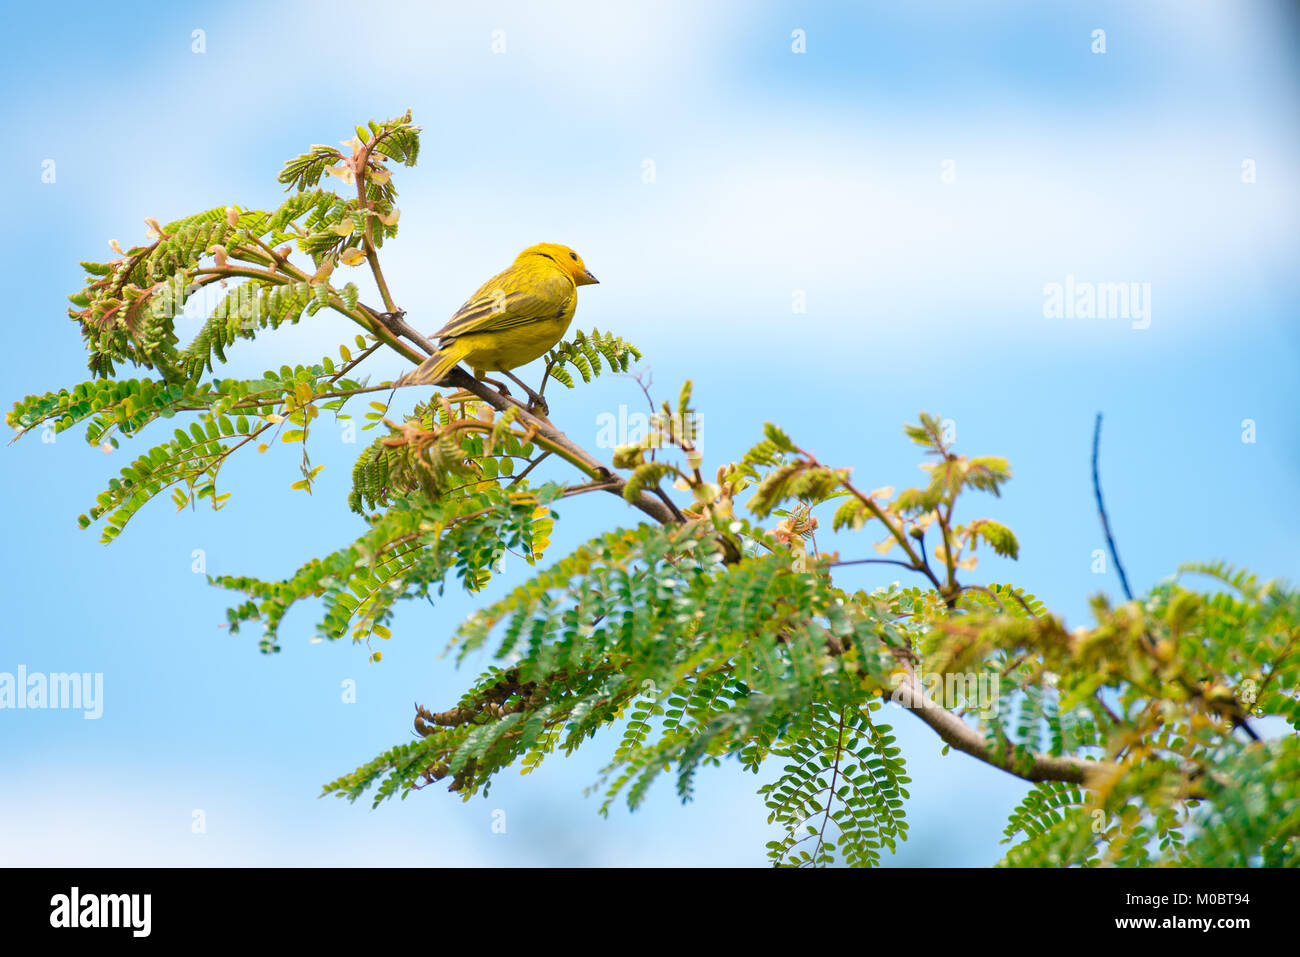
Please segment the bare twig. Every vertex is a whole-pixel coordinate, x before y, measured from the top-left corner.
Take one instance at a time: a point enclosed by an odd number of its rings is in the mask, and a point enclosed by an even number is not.
[[[893,565],[907,569],[911,571],[917,571],[917,567],[909,563],[896,560],[878,559],[857,559],[855,560],[834,561],[827,563],[830,567],[871,564]]]
[[[1092,472],[1093,486],[1102,525],[1113,564],[1117,571],[1126,600],[1133,601],[1133,595],[1125,571],[1119,558],[1103,501],[1099,478],[1098,461],[1100,434],[1103,415],[1099,412],[1096,417],[1092,457]]]
[[[507,487],[512,488],[520,482],[539,464],[546,458],[552,454],[549,450],[544,450],[541,454],[528,465]]]
[[[1103,528],[1111,557],[1117,571],[1126,600],[1133,601],[1134,597],[1124,569],[1120,561],[1103,502],[1099,478],[1098,457],[1102,415],[1099,411],[1096,418],[1093,444],[1092,467],[1093,487]],[[1226,715],[1234,727],[1241,729],[1254,741],[1260,740],[1257,734],[1249,725],[1242,714],[1231,713]],[[1154,654],[1157,643],[1151,635],[1144,630],[1143,636],[1148,652]],[[1180,676],[1179,682],[1191,695],[1199,697],[1200,693],[1186,678]]]

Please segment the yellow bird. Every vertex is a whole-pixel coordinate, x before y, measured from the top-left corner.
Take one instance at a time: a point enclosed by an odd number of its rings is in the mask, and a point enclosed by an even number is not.
[[[541,357],[562,339],[576,311],[576,287],[598,282],[575,251],[566,246],[542,242],[523,250],[509,267],[484,283],[434,336],[438,350],[399,382],[406,384],[438,383],[461,361],[468,363],[477,379],[488,381],[506,391],[502,384],[486,378],[486,372],[503,372],[519,385],[545,410],[543,399],[509,371]]]

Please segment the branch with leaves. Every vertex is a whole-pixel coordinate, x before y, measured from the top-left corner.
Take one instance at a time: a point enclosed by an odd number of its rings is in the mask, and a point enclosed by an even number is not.
[[[1248,716],[1277,716],[1300,730],[1300,593],[1217,565],[1187,566],[1218,589],[1202,594],[1177,576],[1117,607],[1098,596],[1092,626],[1069,629],[1021,587],[973,580],[982,545],[1006,560],[1020,555],[1014,532],[994,519],[965,517],[970,492],[1000,495],[1012,475],[1005,458],[959,455],[938,418],[924,414],[905,434],[924,451],[928,480],[918,488],[864,490],[849,468],[825,464],[773,423],[741,459],[706,468],[690,382],[658,405],[643,381],[651,412],[645,432],[602,461],[542,415],[457,368],[429,399],[395,409],[404,392],[364,374],[370,360],[389,350],[417,365],[435,349],[400,308],[379,261],[401,218],[391,165],[414,166],[421,141],[409,114],[360,127],[340,148],[320,144],[287,163],[279,178],[291,195],[272,211],[221,206],[163,226],[150,219],[148,242],[86,267],[86,285],[70,299],[89,352],[90,380],[17,402],[7,421],[20,432],[83,427],[88,441],[112,449],[149,431],[153,444],[115,476],[81,520],[111,542],[151,499],[167,491],[178,509],[229,498],[218,486],[222,465],[242,449],[298,442],[303,453],[294,487],[310,493],[320,469],[307,454],[317,418],[353,416],[352,400],[369,398],[361,428],[374,434],[354,464],[348,506],[366,522],[362,536],[274,581],[225,574],[211,581],[243,597],[226,615],[232,632],[257,625],[263,651],[277,651],[285,613],[302,600],[321,604],[317,636],[366,643],[392,639],[400,599],[438,600],[449,583],[486,595],[509,554],[532,566],[531,576],[472,615],[449,638],[457,659],[487,648],[495,661],[447,708],[416,707],[415,736],[329,784],[324,792],[379,801],[442,782],[464,797],[485,792],[507,766],[531,772],[550,754],[571,752],[608,727],[619,739],[594,789],[637,808],[659,776],[671,772],[683,801],[693,795],[700,769],[731,760],[750,771],[776,769],[758,789],[775,832],[769,857],[781,865],[873,864],[907,836],[908,771],[886,718],[893,703],[931,727],[942,744],[1035,784],[1008,824],[1008,864],[1299,863],[1300,751],[1294,733],[1244,742],[1231,733]],[[204,378],[237,346],[324,311],[348,317],[360,333],[333,354],[246,380]],[[617,335],[592,329],[546,354],[539,394],[552,379],[571,389],[606,372],[626,373],[641,352]],[[598,492],[623,497],[641,521],[600,534],[563,557],[547,555],[559,501]],[[194,337],[182,347],[176,322],[195,298],[222,291]],[[909,580],[868,591],[844,582],[870,564],[905,569]],[[382,301],[365,304],[356,284],[338,279],[365,264]],[[152,374],[115,379],[119,364]],[[865,530],[875,551],[852,547]]]

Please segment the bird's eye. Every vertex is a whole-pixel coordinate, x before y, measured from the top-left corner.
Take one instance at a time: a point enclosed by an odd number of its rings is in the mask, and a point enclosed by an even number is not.
[[[572,252],[570,252],[570,258],[576,261],[578,257],[577,257],[576,253]]]

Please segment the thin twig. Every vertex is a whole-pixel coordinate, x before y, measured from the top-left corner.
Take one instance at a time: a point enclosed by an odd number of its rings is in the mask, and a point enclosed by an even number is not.
[[[1103,502],[1099,479],[1098,458],[1102,413],[1097,413],[1093,444],[1092,467],[1093,485],[1103,529],[1105,533],[1110,554],[1117,571],[1125,597],[1129,602],[1134,599],[1125,571],[1120,561],[1111,531]],[[1241,729],[1254,741],[1260,740],[1257,734],[1249,725],[1243,715],[1237,714],[1226,715],[1234,727]],[[1148,651],[1154,654],[1156,642],[1150,634],[1144,631],[1143,635]],[[1180,682],[1187,691],[1195,696],[1200,694],[1185,678],[1180,677]]]
[[[543,460],[553,453],[549,450],[544,450],[541,454],[528,465],[506,488],[512,488],[520,482]]]
[[[911,571],[919,571],[917,567],[909,563],[896,560],[876,559],[858,559],[856,560],[835,561],[827,563],[829,567],[834,567],[865,564],[874,564],[893,565],[905,568]]]
[[[662,489],[658,483],[651,489],[657,497],[671,510],[679,522],[684,523],[685,517],[677,505]]]
[[[1099,478],[1098,464],[1099,444],[1102,419],[1100,411],[1096,417],[1092,457],[1092,472],[1093,486],[1102,525],[1112,560],[1117,571],[1126,600],[1132,601],[1134,597],[1118,554],[1116,545],[1110,527],[1102,496]]]
[[[573,486],[564,487],[560,497],[567,497],[593,491],[616,491],[620,489],[620,480],[615,477],[607,480],[600,480]]]

